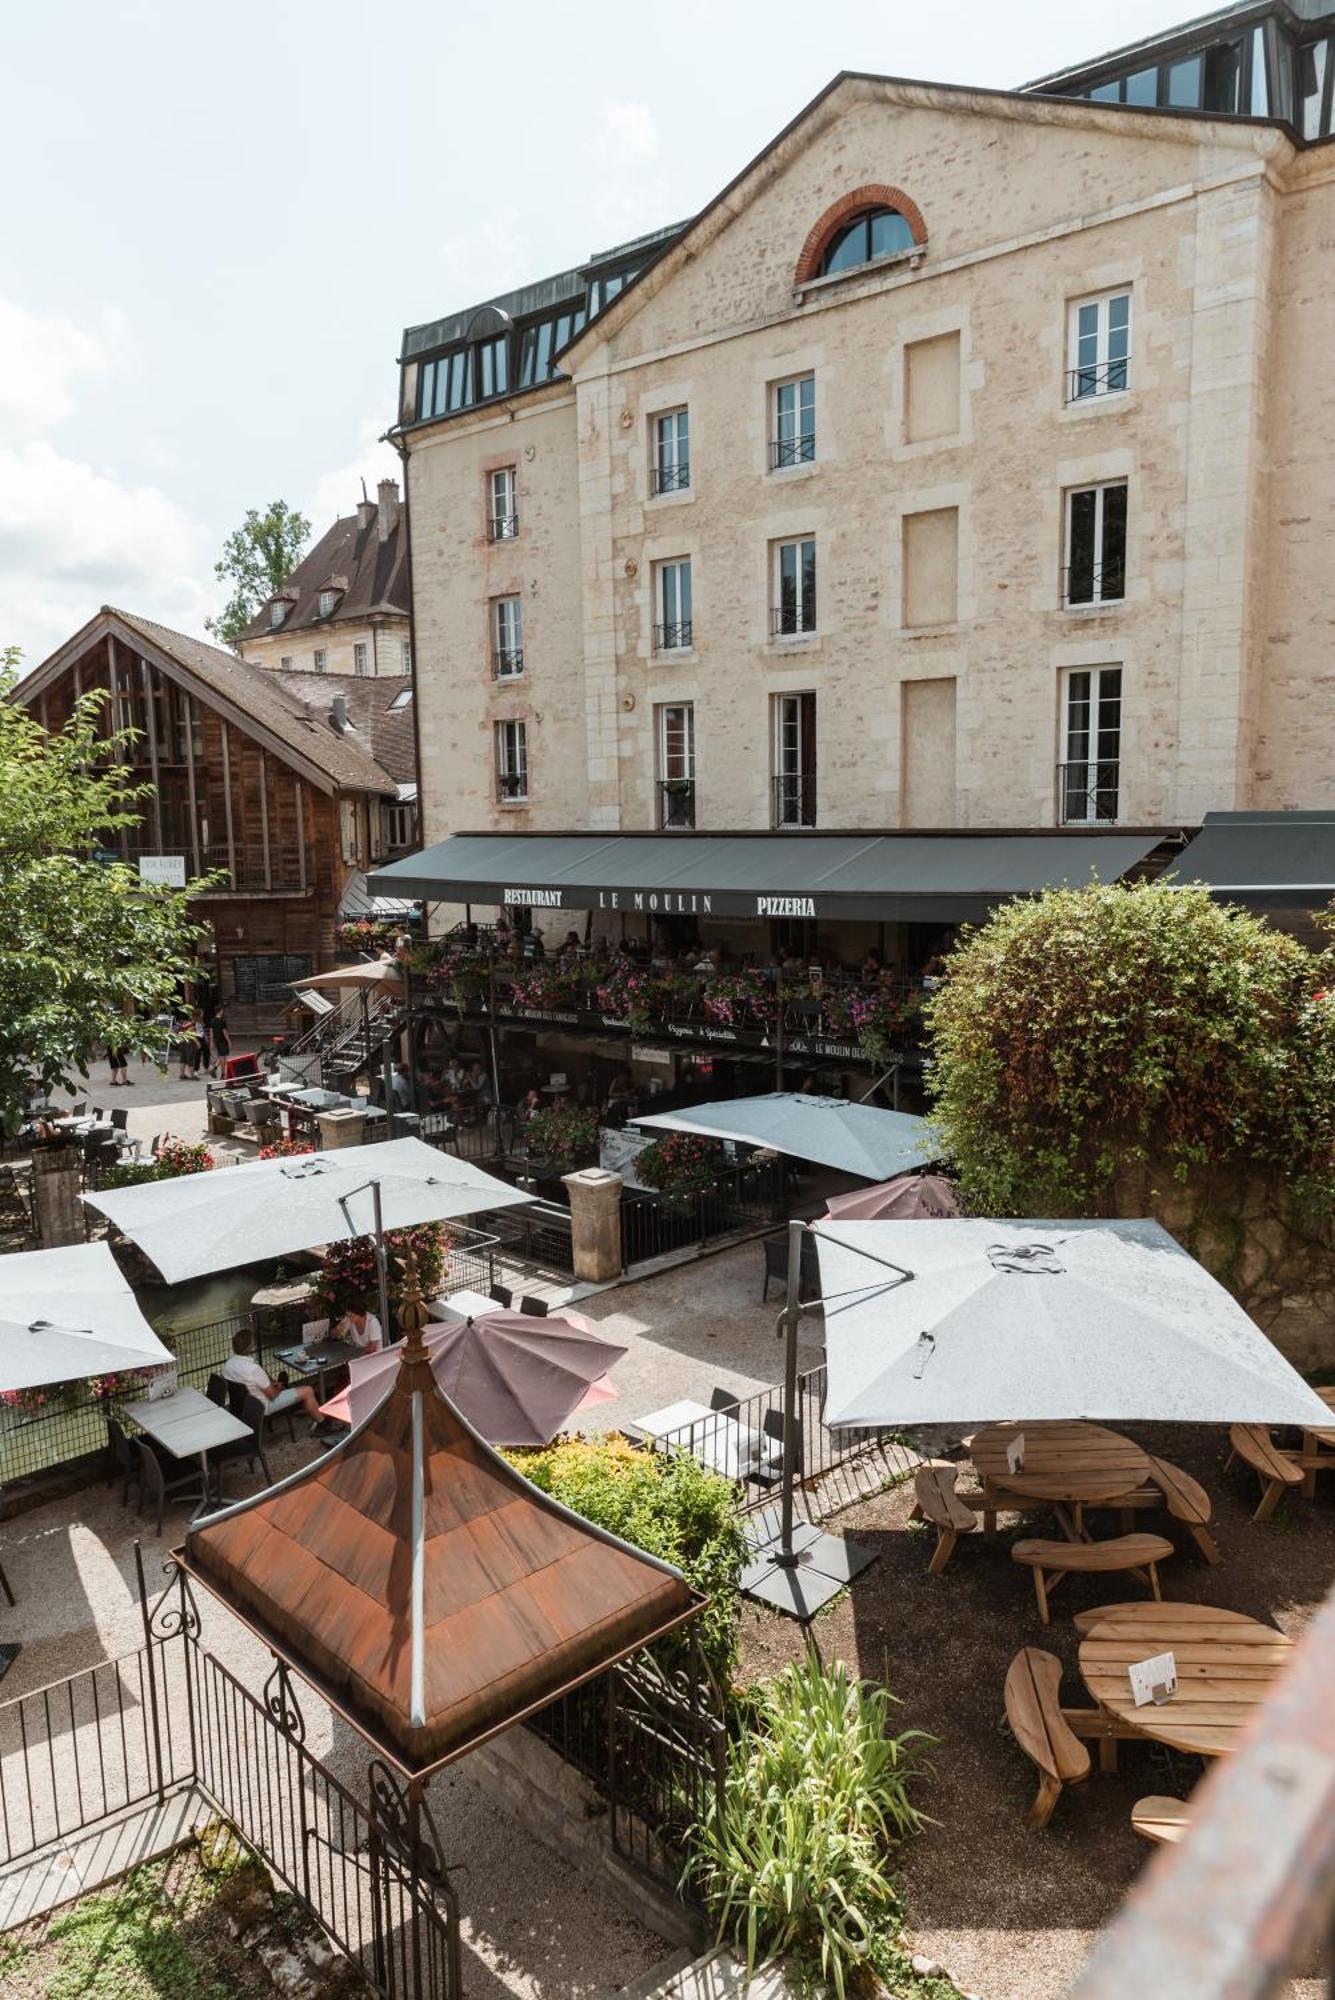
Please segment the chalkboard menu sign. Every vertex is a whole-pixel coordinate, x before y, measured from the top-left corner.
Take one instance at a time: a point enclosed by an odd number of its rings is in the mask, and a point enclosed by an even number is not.
[[[231,961],[234,987],[234,999],[238,1004],[250,1005],[288,999],[287,987],[294,981],[310,976],[314,968],[311,954],[288,955],[275,953],[236,957]]]

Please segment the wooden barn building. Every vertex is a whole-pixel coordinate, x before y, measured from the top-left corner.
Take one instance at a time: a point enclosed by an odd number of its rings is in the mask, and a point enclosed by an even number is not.
[[[290,674],[259,668],[222,649],[124,611],[105,607],[18,685],[15,694],[50,728],[59,728],[80,695],[94,688],[108,691],[101,718],[102,731],[135,730],[130,757],[137,777],[148,784],[141,829],[126,830],[106,851],[156,879],[182,881],[213,873],[223,879],[198,899],[198,916],[212,931],[218,988],[234,1033],[263,1033],[279,1027],[291,998],[288,982],[334,964],[340,914],[364,909],[366,869],[408,850],[417,840],[410,680],[352,684],[351,677]]]

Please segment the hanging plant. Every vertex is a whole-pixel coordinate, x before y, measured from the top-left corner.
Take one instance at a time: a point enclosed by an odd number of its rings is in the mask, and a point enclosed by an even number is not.
[[[527,1137],[532,1153],[566,1171],[595,1157],[598,1149],[599,1131],[598,1118],[594,1111],[567,1104],[537,1111],[528,1124]]]
[[[670,1133],[643,1149],[635,1158],[635,1176],[641,1184],[664,1194],[674,1194],[698,1188],[715,1176],[725,1164],[726,1156],[721,1142],[698,1135],[686,1133]]]
[[[351,1309],[378,1310],[378,1278],[373,1237],[363,1236],[332,1243],[326,1248],[320,1274],[311,1297],[320,1314],[335,1322]],[[404,1287],[404,1258],[409,1249],[413,1253],[419,1287],[425,1300],[439,1293],[448,1261],[449,1233],[441,1224],[425,1224],[385,1233],[388,1253],[388,1289],[391,1309],[396,1312]]]

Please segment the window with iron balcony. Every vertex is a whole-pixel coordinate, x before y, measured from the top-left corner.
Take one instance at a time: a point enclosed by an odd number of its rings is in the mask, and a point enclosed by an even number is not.
[[[519,678],[524,673],[523,620],[522,601],[517,595],[494,599],[492,610],[492,649],[493,675],[498,681]]]
[[[816,631],[817,604],[816,579],[817,571],[815,537],[806,538],[778,543],[774,550],[773,585],[774,594],[770,617],[771,637],[782,638],[805,636]]]
[[[1131,345],[1131,293],[1126,289],[1074,302],[1069,309],[1066,402],[1070,404],[1123,393],[1130,388]]]
[[[519,523],[517,504],[517,476],[515,467],[506,467],[492,471],[488,480],[488,539],[494,542],[512,539],[517,536]]]
[[[816,454],[814,375],[805,376],[775,385],[773,392],[772,427],[769,454],[770,470],[780,470],[814,461]]]
[[[690,830],[695,826],[695,793],[693,703],[663,705],[658,710],[658,825],[661,830]]]
[[[502,721],[495,724],[495,746],[497,797],[501,803],[514,803],[526,801],[528,794],[526,727],[524,721]]]
[[[691,560],[683,558],[658,564],[656,583],[657,617],[654,629],[654,648],[659,653],[689,650],[694,644]]]
[[[689,412],[685,407],[656,416],[653,422],[653,460],[651,468],[651,493],[655,496],[687,490],[690,486]]]
[[[1128,507],[1128,487],[1125,481],[1068,490],[1066,509],[1066,560],[1062,576],[1062,602],[1067,608],[1118,603],[1125,598]]]

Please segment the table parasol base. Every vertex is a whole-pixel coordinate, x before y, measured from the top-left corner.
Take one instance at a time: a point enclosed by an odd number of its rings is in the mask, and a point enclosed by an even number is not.
[[[809,1620],[876,1558],[876,1551],[815,1530],[814,1535],[808,1531],[794,1534],[794,1547],[785,1561],[776,1540],[742,1571],[739,1582],[742,1593],[804,1623]]]

